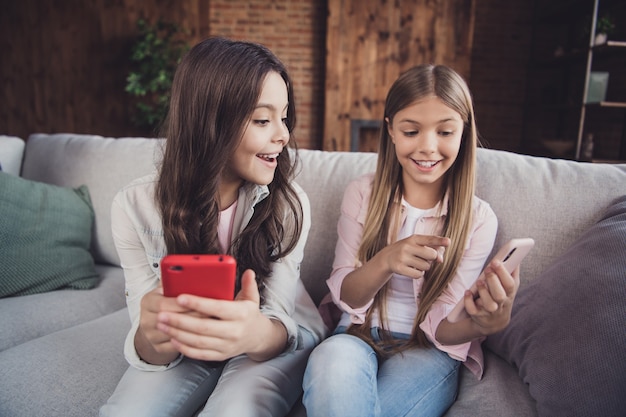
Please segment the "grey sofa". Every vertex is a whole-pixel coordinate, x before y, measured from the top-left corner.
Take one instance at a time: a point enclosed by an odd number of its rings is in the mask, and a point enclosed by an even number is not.
[[[124,280],[110,232],[110,205],[116,191],[131,180],[153,170],[161,152],[162,140],[141,138],[105,138],[97,136],[69,134],[33,134],[25,142],[18,138],[0,137],[0,163],[4,170],[26,179],[69,187],[88,186],[95,214],[91,251],[101,280],[96,288],[88,290],[62,290],[0,299],[0,416],[94,416],[113,390],[127,366],[122,353],[123,340],[130,326],[124,299]],[[491,204],[499,218],[499,229],[496,246],[513,237],[533,237],[537,244],[522,266],[522,288],[527,287],[600,218],[604,210],[617,198],[626,194],[626,165],[591,164],[526,156],[501,151],[480,149],[477,194]],[[301,161],[297,182],[307,191],[312,207],[312,226],[301,271],[304,282],[317,303],[327,291],[325,281],[330,272],[336,238],[336,226],[343,190],[350,179],[374,169],[376,156],[370,153],[349,153],[299,150]],[[535,416],[543,413],[517,367],[485,347],[486,367],[483,380],[477,381],[466,369],[462,373],[458,398],[446,416]],[[291,416],[306,416],[299,403],[292,412]]]

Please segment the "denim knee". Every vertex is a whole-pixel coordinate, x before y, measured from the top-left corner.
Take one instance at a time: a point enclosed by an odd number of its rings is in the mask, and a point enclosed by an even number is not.
[[[364,417],[377,414],[379,407],[376,393],[377,363],[376,354],[368,344],[353,335],[339,334],[330,337],[317,346],[309,358],[303,381],[304,394],[303,401],[307,414],[314,417],[319,416],[355,416]]]
[[[355,369],[370,368],[366,363],[372,363],[372,359],[376,362],[376,356],[374,352],[368,344],[357,337],[345,334],[339,334],[330,337],[325,340],[313,350],[309,359],[305,376],[305,380],[308,374],[311,376],[318,374],[326,375],[325,379],[338,381],[343,378],[353,379]],[[374,376],[376,371],[374,366]]]

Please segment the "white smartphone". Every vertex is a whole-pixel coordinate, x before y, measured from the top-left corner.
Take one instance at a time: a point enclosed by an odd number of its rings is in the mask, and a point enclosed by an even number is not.
[[[492,260],[496,259],[501,261],[509,273],[512,273],[520,264],[533,247],[535,242],[532,238],[518,238],[509,241],[499,249],[492,259]],[[452,323],[460,321],[461,319],[469,317],[465,309],[463,297],[446,318]],[[475,282],[469,290],[475,295],[477,294],[477,287]],[[477,280],[484,279],[484,270]]]

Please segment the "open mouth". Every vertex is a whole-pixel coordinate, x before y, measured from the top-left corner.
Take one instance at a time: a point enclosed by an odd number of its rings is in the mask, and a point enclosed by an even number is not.
[[[259,158],[268,162],[272,162],[276,161],[277,157],[278,157],[279,153],[274,153],[270,154],[257,154],[256,156]]]

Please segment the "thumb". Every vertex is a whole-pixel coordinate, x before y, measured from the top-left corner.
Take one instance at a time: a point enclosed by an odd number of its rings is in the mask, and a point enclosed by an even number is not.
[[[260,303],[260,297],[257,284],[255,279],[256,275],[254,271],[250,269],[243,272],[241,283],[241,288],[236,297],[235,300],[241,301],[245,300],[254,302],[258,306]]]

